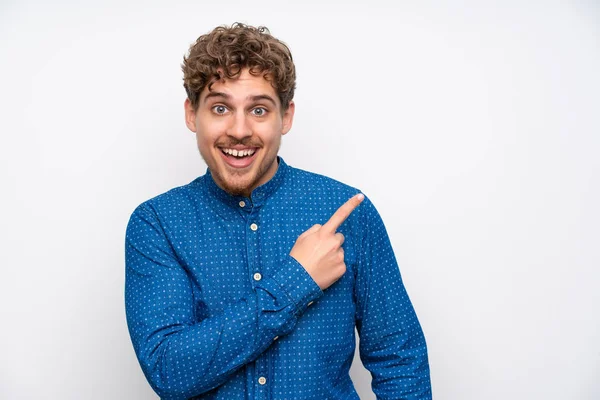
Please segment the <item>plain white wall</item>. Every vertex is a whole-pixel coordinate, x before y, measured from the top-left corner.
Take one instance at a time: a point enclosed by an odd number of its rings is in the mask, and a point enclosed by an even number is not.
[[[296,125],[283,141],[281,155],[293,166],[325,174],[362,189],[375,202],[387,226],[404,280],[428,339],[434,398],[454,400],[537,399],[600,399],[600,208],[600,7],[597,2],[519,1],[327,1],[291,2],[230,0],[226,2],[176,1],[62,2],[18,1],[0,2],[0,127],[2,238],[0,293],[0,397],[4,399],[136,399],[155,398],[138,365],[128,336],[124,311],[124,232],[130,213],[142,201],[192,180],[206,171],[191,134],[184,125],[180,62],[190,43],[215,26],[238,21],[265,26],[291,46],[298,70]],[[372,399],[369,375],[356,360],[351,373],[362,399]]]

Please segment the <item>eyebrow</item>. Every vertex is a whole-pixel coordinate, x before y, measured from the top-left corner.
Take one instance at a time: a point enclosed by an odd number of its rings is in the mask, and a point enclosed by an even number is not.
[[[270,96],[265,94],[262,94],[258,95],[250,95],[245,99],[255,102],[262,100],[265,100],[270,102],[275,106],[277,105],[276,101]],[[206,95],[205,100],[205,101],[209,99],[210,98],[223,98],[227,100],[231,100],[231,96],[229,94],[221,92],[215,92],[211,91]]]
[[[274,99],[270,96],[265,94],[261,94],[261,95],[248,96],[247,99],[253,101],[253,102],[257,102],[261,100],[265,100],[271,102],[275,107],[276,105],[276,103]]]

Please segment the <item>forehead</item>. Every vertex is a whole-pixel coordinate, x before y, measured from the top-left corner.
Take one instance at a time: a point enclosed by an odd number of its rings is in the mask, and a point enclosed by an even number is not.
[[[277,93],[275,89],[270,82],[261,74],[257,75],[253,75],[249,73],[248,69],[243,69],[239,76],[235,78],[224,78],[213,83],[209,92],[209,84],[203,90],[200,97],[200,102],[205,101],[209,93],[223,93],[230,101],[241,102],[262,96],[267,96],[272,98],[279,107],[279,101]]]

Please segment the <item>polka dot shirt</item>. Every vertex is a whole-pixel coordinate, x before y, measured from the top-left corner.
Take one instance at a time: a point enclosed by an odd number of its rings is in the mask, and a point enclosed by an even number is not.
[[[136,355],[147,380],[158,395],[165,399],[273,399],[288,400],[359,399],[348,373],[355,350],[355,326],[360,336],[360,358],[372,375],[372,388],[378,399],[431,399],[430,379],[426,343],[416,315],[402,282],[398,266],[383,221],[367,196],[337,231],[345,236],[343,247],[347,270],[339,280],[323,291],[305,270],[289,253],[299,235],[315,224],[324,224],[336,210],[359,190],[327,177],[289,166],[278,156],[278,170],[270,180],[253,191],[250,198],[230,195],[215,184],[208,168],[205,174],[186,185],[178,187],[144,202],[133,211],[127,227],[125,248],[126,270],[125,299],[128,328]]]

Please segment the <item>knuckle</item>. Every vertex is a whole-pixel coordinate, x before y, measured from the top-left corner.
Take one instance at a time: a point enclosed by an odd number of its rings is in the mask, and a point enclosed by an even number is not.
[[[327,251],[336,255],[339,248],[337,242],[332,241],[328,241],[325,246],[326,246]]]

